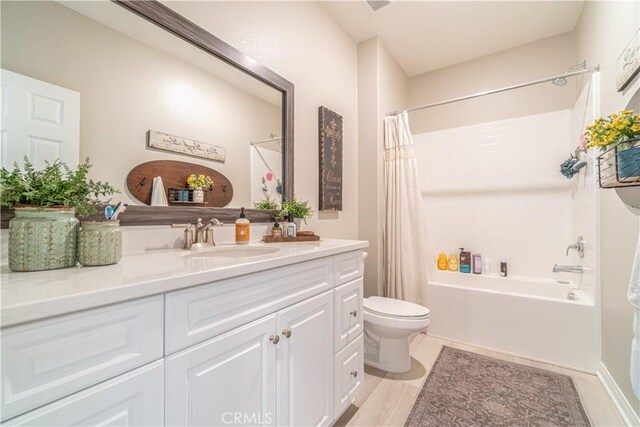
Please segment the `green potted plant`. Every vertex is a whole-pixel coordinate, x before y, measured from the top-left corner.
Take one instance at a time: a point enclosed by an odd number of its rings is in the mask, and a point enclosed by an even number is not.
[[[269,197],[271,196],[266,196],[266,198],[258,202],[254,202],[253,204],[256,209],[265,210],[277,211],[281,208],[280,207],[278,203],[277,200],[273,200]]]
[[[12,171],[2,168],[0,172],[0,204],[4,207],[15,208],[15,216],[9,223],[9,268],[14,271],[34,271],[55,269],[75,266],[77,261],[77,231],[78,221],[74,214],[85,216],[95,214],[103,203],[99,197],[113,194],[117,191],[107,183],[95,182],[86,178],[91,165],[88,159],[75,170],[71,170],[66,164],[58,161],[51,163],[47,162],[42,170],[36,170],[26,156],[23,171],[15,163]]]
[[[597,119],[594,123],[586,128],[585,137],[585,141],[589,148],[596,147],[605,152],[615,148],[616,169],[618,180],[623,180],[632,177],[640,176],[640,115],[631,110],[622,110],[621,112],[612,114],[606,117]]]
[[[313,212],[310,206],[308,201],[302,201],[298,200],[294,194],[291,199],[285,199],[282,203],[281,210],[289,213],[294,218],[294,222],[297,230],[300,230],[302,220],[306,225],[306,220],[312,216]]]

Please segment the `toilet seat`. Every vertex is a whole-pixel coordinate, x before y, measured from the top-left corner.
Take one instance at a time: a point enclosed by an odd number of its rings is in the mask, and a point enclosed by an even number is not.
[[[427,308],[417,304],[392,298],[373,296],[364,299],[364,310],[379,317],[383,317],[396,319],[415,320],[421,320],[428,319],[430,315],[430,310]]]

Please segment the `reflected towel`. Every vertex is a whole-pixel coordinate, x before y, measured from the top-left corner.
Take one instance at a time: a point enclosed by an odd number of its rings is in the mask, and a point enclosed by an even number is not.
[[[631,364],[630,368],[631,380],[633,391],[636,398],[640,399],[640,236],[639,236],[628,293],[628,300],[634,307],[634,311],[633,338],[631,346]]]
[[[152,191],[151,202],[151,206],[168,206],[168,203],[162,179],[160,176],[154,178],[153,182]]]

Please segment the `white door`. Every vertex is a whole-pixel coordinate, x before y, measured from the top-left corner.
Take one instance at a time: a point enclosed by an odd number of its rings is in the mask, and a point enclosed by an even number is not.
[[[333,418],[333,291],[331,290],[278,312],[278,330],[281,334],[278,349],[278,420],[280,426],[306,426],[329,425]]]
[[[278,425],[276,410],[277,377],[276,372],[276,348],[278,339],[269,339],[278,336],[276,330],[276,315],[272,314],[170,356],[166,360],[166,391],[165,395],[166,425],[214,426],[229,425]]]
[[[3,422],[6,426],[69,426],[74,425],[81,426],[163,426],[163,361],[159,360],[64,398],[23,415]]]
[[[28,157],[38,170],[43,167],[45,161],[52,162],[59,159],[73,168],[77,166],[79,159],[80,105],[80,93],[16,73],[2,69],[0,73],[0,104],[1,114],[0,165],[11,170],[15,161],[22,167],[24,155]]]

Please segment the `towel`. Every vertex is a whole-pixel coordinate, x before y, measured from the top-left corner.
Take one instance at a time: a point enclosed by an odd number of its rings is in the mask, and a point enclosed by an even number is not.
[[[631,363],[630,370],[632,387],[635,397],[640,399],[640,235],[638,241],[628,293],[628,300],[634,307],[633,340],[631,346]]]
[[[162,179],[160,176],[153,178],[152,192],[151,199],[151,206],[168,206],[168,203],[163,184]]]

